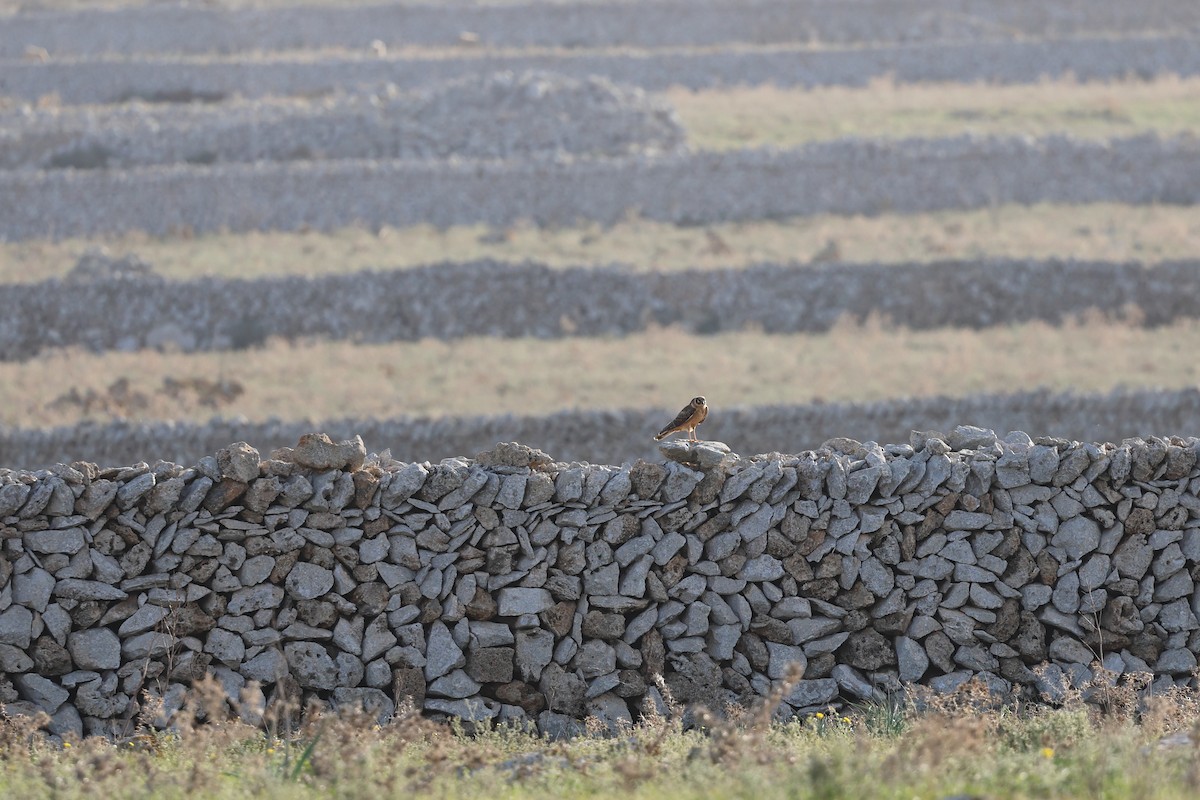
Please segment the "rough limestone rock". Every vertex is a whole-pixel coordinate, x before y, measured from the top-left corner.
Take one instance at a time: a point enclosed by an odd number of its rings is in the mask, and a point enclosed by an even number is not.
[[[273,458],[290,461],[302,467],[314,470],[339,470],[346,469],[352,473],[361,468],[366,458],[366,449],[361,437],[334,443],[325,433],[311,433],[302,435],[297,445],[272,454]]]
[[[722,442],[710,441],[702,441],[694,442],[683,439],[668,439],[658,444],[658,449],[664,458],[702,470],[714,469],[733,453],[727,444]]]

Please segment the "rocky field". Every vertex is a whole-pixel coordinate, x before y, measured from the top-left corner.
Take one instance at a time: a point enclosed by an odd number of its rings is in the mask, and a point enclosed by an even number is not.
[[[1076,0],[649,2],[249,5],[0,3],[0,405],[0,702],[51,716],[55,735],[121,734],[184,706],[187,683],[207,671],[251,706],[321,702],[391,715],[405,697],[430,714],[530,722],[549,735],[574,732],[587,713],[615,728],[674,701],[718,707],[771,697],[788,716],[852,702],[883,704],[909,682],[952,691],[973,677],[1000,694],[1060,701],[1114,675],[1148,673],[1156,691],[1184,690],[1197,661],[1197,372],[1189,355],[1197,332],[1200,124],[1188,107],[1200,88],[1200,13],[1187,1]],[[734,446],[654,446],[649,437],[691,396],[706,393],[712,412],[699,434]],[[331,455],[303,435],[316,429],[353,443]]]
[[[172,352],[170,386],[232,386],[196,360],[203,352],[237,354],[275,340],[308,343],[286,353],[294,393],[324,395],[328,387],[303,378],[314,342],[370,343],[491,338],[528,349],[536,365],[538,340],[628,341],[666,326],[684,335],[654,338],[666,361],[713,345],[712,335],[761,331],[766,350],[820,344],[777,337],[801,331],[851,337],[862,322],[945,332],[1090,319],[1095,325],[1156,326],[1191,320],[1196,226],[1183,212],[1197,201],[1195,121],[1188,114],[1198,21],[1190,4],[1161,0],[1133,15],[1120,3],[932,3],[764,2],[752,4],[590,3],[388,7],[357,3],[302,7],[133,5],[96,9],[49,2],[7,11],[0,43],[0,260],[21,285],[1,285],[0,355],[10,361],[66,356],[77,385],[22,405],[60,408],[56,421],[89,428],[36,431],[41,414],[6,416],[0,447],[5,464],[36,468],[72,440],[96,462],[130,460],[123,431],[174,459],[197,458],[220,444],[216,431],[237,428],[238,392],[198,391],[221,417],[210,434],[167,435],[173,415],[155,404],[66,402],[120,391],[105,353]],[[547,446],[567,456],[615,461],[651,454],[639,441],[647,401],[663,413],[704,386],[676,373],[624,394],[563,392],[559,403],[571,425],[606,431],[605,444],[582,450],[527,415],[518,390],[472,406],[513,417],[423,420],[403,417],[403,394],[379,423],[406,442],[429,442],[417,429],[452,431],[453,452],[484,447],[495,429],[545,430]],[[1151,433],[1164,417],[1123,407],[1118,423],[1103,410],[1112,400],[1077,395],[1065,403],[1097,418],[1091,426],[1026,408],[970,421],[1099,439]],[[969,371],[976,394],[1040,388],[1043,379],[989,381],[986,362],[956,360],[947,337],[921,375]],[[880,237],[878,220],[927,232],[902,246],[912,263],[896,265],[885,242],[851,265],[842,252],[863,252],[855,234]],[[747,375],[743,389],[712,402],[748,421],[767,397]],[[786,242],[829,215],[841,215],[837,236],[795,253]],[[1179,389],[1185,375],[1163,382],[1151,370],[1083,388]],[[1016,207],[1051,203],[1042,231],[1004,234]],[[550,258],[520,232],[532,226],[572,243],[571,256]],[[892,415],[920,428],[948,422],[916,412],[901,381]],[[75,269],[45,268],[36,254],[67,238]],[[632,221],[646,228],[635,253],[615,247],[610,232]],[[380,412],[348,397],[336,417],[351,427]],[[852,404],[819,411],[836,428],[862,421]],[[471,258],[438,256],[450,237],[475,239]],[[171,277],[163,279],[139,250],[171,253]],[[823,424],[785,436],[794,447],[819,445]],[[269,276],[259,273],[265,242],[285,257]],[[977,397],[962,407],[1017,408],[1015,400]],[[1156,231],[1142,243],[1110,247],[1139,229]],[[1175,236],[1177,261],[1150,254]],[[1072,240],[1088,242],[1089,261],[1074,261]],[[305,421],[273,421],[286,440]],[[904,432],[878,425],[862,437],[893,437]],[[618,406],[617,422],[581,421]],[[969,230],[952,214],[987,214]],[[441,381],[391,364],[411,382]],[[1195,420],[1165,395],[1184,428]],[[1019,259],[1004,258],[1017,238],[1026,243]],[[1097,228],[1095,208],[1118,209]]]

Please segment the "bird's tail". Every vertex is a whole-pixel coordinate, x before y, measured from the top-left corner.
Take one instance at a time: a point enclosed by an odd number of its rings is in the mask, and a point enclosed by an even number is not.
[[[660,441],[664,438],[665,434],[666,433],[660,433],[656,435],[652,438],[656,441]]]

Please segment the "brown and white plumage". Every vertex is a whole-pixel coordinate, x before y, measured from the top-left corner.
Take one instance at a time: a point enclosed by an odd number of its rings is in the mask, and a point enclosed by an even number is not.
[[[696,441],[695,428],[706,419],[708,412],[705,396],[695,396],[688,405],[682,409],[673,421],[661,430],[654,438],[657,442],[676,432],[688,431],[690,441]]]

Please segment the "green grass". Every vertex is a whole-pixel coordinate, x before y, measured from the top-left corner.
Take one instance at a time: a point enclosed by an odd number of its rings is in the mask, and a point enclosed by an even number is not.
[[[986,210],[907,214],[888,213],[870,217],[826,215],[782,220],[715,224],[706,228],[679,227],[635,217],[608,228],[597,225],[544,229],[525,224],[494,230],[481,226],[383,228],[379,232],[353,227],[328,233],[298,232],[213,233],[200,236],[151,237],[141,233],[80,239],[0,242],[0,283],[28,283],[66,275],[88,247],[104,246],[115,256],[135,253],[152,264],[156,272],[174,281],[207,275],[246,278],[285,275],[308,276],[349,273],[369,268],[401,269],[441,262],[491,258],[512,263],[529,259],[559,267],[620,262],[638,270],[666,271],[689,268],[727,268],[762,262],[835,261],[896,263],[992,257],[1155,261],[1194,258],[1200,253],[1200,215],[1185,206],[1069,205],[1003,206]]]

